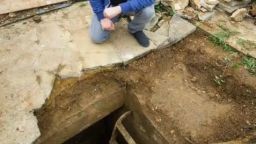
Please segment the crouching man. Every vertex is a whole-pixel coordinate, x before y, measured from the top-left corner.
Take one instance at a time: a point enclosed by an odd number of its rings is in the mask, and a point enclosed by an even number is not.
[[[149,38],[144,34],[143,29],[144,29],[146,24],[153,18],[155,14],[154,7],[154,0],[90,0],[90,3],[94,12],[94,14],[92,22],[90,29],[90,35],[93,42],[98,43],[102,43],[109,39],[111,31],[115,30],[115,26],[114,23],[118,21],[121,15],[133,15],[134,17],[132,21],[128,23],[128,30],[132,36],[136,39],[139,44],[144,47],[148,47],[150,43]]]

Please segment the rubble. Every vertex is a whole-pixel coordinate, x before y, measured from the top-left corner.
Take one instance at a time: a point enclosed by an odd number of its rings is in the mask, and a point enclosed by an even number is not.
[[[216,5],[220,2],[217,0],[205,0],[205,2],[209,5]]]
[[[197,19],[197,14],[196,10],[191,7],[188,7],[186,8],[182,11],[178,11],[177,14],[181,17],[189,20],[193,20]]]
[[[218,0],[201,0],[200,2],[201,6],[208,10],[209,11],[213,11],[213,10],[219,2]]]
[[[164,0],[160,1],[166,6],[171,6],[174,10],[178,10],[185,9],[189,4],[189,0]]]
[[[202,21],[206,21],[210,19],[215,15],[215,11],[213,11],[211,12],[199,13],[198,16],[199,20]]]
[[[250,8],[249,10],[249,14],[254,17],[256,17],[256,3],[253,3]]]
[[[40,23],[42,21],[41,16],[37,15],[33,17],[33,21],[37,22],[35,23]]]
[[[235,10],[246,7],[251,1],[252,0],[231,0],[225,1],[221,0],[219,4],[218,3],[218,8],[225,11],[229,13],[233,13]]]
[[[190,4],[194,9],[199,10],[200,10],[201,7],[200,0],[190,0]]]
[[[246,8],[242,8],[237,10],[231,15],[231,19],[234,21],[239,22],[243,20],[247,13],[247,9]]]
[[[252,1],[250,0],[194,0],[184,1],[166,0],[162,0],[161,3],[162,3],[166,6],[171,6],[180,17],[191,20],[195,20],[196,19],[202,21],[206,21],[210,19],[214,16],[215,12],[215,8],[218,10],[227,12],[233,15],[231,17],[232,20],[237,22],[242,21],[248,12],[249,10],[249,14],[253,17],[254,17],[256,16],[256,8],[255,3],[251,5],[250,9],[246,9],[250,3]]]

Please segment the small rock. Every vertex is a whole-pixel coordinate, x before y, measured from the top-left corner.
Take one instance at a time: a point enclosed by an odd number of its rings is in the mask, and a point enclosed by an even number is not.
[[[197,10],[199,10],[201,7],[200,0],[190,0],[190,3],[193,8]]]
[[[189,0],[164,0],[161,2],[165,5],[170,6],[175,10],[179,10],[183,9],[187,7],[189,3]]]
[[[163,19],[162,19],[158,22],[158,26],[160,27],[167,21]]]
[[[231,15],[231,19],[234,21],[238,22],[242,21],[247,14],[247,9],[246,8],[242,8],[237,10]]]
[[[15,17],[17,15],[14,13],[10,13],[7,15],[11,18]]]
[[[40,23],[42,21],[41,16],[37,15],[33,17],[33,21],[37,22],[35,23]]]
[[[209,20],[215,15],[215,11],[211,11],[213,12],[199,13],[198,18],[200,19],[198,20],[205,21]]]
[[[206,3],[210,5],[216,5],[220,2],[217,0],[205,0]]]
[[[256,3],[253,3],[251,6],[250,10],[249,11],[250,15],[254,17],[256,17]]]
[[[200,2],[201,6],[208,10],[209,11],[213,11],[213,10],[218,3],[218,2],[213,3],[215,2],[208,2],[208,4],[206,0],[201,0]],[[215,3],[216,3],[216,4],[215,5]]]
[[[175,130],[171,130],[170,133],[173,134],[175,133]]]
[[[197,77],[194,76],[191,80],[192,82],[196,82],[197,81]]]
[[[206,11],[208,10],[202,7],[201,9],[200,7],[200,11],[204,12],[208,12]]]
[[[183,18],[191,20],[192,19],[196,19],[197,17],[197,12],[191,7],[186,7],[185,9],[181,11],[177,11],[177,15],[178,14]]]

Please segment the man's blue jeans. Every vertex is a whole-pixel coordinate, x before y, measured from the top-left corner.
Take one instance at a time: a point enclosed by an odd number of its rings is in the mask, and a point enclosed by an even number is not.
[[[155,14],[154,5],[147,7],[137,12],[134,12],[134,18],[128,25],[128,29],[130,33],[134,33],[140,31],[142,31],[145,27],[146,24],[153,18]],[[90,34],[91,38],[94,43],[102,43],[109,39],[110,35],[110,31],[103,30],[99,21],[96,15],[94,15],[92,21],[90,28]],[[118,22],[119,18],[113,18],[112,22]],[[131,14],[126,14],[129,15]]]

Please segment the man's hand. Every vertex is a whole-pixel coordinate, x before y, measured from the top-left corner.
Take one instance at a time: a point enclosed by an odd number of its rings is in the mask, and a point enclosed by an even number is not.
[[[104,16],[107,18],[111,19],[119,15],[120,13],[121,15],[121,11],[122,11],[120,6],[116,6],[114,7],[106,8],[104,11]]]
[[[106,30],[110,31],[115,30],[115,26],[113,22],[108,18],[105,18],[100,21],[100,22],[103,29]]]

